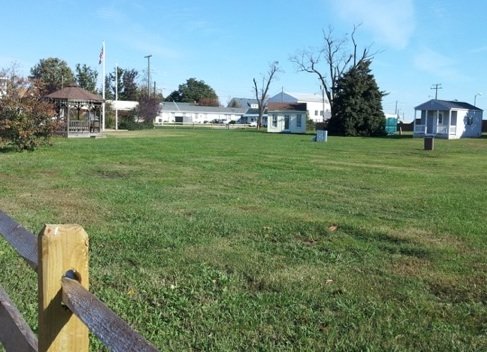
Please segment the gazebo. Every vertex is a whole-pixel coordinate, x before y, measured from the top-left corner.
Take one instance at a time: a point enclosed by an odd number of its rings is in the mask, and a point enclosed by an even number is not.
[[[100,135],[103,129],[100,122],[101,121],[102,105],[104,101],[102,97],[77,86],[67,86],[46,96],[46,98],[54,102],[58,114],[58,118],[62,123],[62,133],[69,137],[95,137]]]

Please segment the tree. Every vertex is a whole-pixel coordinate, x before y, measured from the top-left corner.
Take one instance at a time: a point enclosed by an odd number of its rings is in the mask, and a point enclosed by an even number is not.
[[[352,136],[377,136],[385,134],[385,120],[382,108],[382,98],[385,94],[380,91],[375,79],[371,72],[370,66],[371,60],[362,60],[355,66],[349,69],[336,83],[336,89],[334,99],[334,113],[328,123],[328,129],[331,134],[336,134]]]
[[[111,100],[115,99],[115,89],[117,83],[118,85],[118,100],[129,100],[134,101],[138,100],[140,90],[137,83],[138,72],[134,69],[124,69],[117,66],[117,74],[118,82],[115,82],[116,78],[114,73],[110,73],[106,76],[105,80],[106,92],[106,98]]]
[[[81,65],[82,64],[77,64],[75,69],[76,73],[76,82],[78,86],[91,92],[96,94],[96,87],[98,72],[85,64]]]
[[[268,97],[268,92],[270,85],[275,78],[277,73],[280,72],[279,65],[279,61],[275,61],[270,64],[267,72],[262,78],[262,85],[259,89],[256,79],[254,77],[253,80],[254,92],[257,100],[258,108],[257,129],[262,125],[262,117],[266,108]]]
[[[14,71],[10,71],[10,75],[4,70],[1,75],[8,78],[6,94],[0,97],[0,142],[5,145],[12,146],[20,151],[25,150],[34,150],[40,145],[47,142],[57,128],[57,121],[52,119],[54,112],[53,106],[43,99],[37,86],[31,85],[28,80],[17,76]]]
[[[138,107],[137,112],[138,117],[143,119],[147,123],[153,124],[154,119],[157,117],[161,110],[161,106],[162,98],[160,95],[148,95],[146,92],[140,95]]]
[[[72,71],[64,60],[57,58],[52,58],[43,59],[42,58],[38,64],[31,68],[31,79],[33,79],[39,90],[41,95],[47,95],[66,86],[74,83],[75,79]]]
[[[166,99],[166,101],[185,102],[195,102],[201,105],[214,106],[219,106],[218,96],[214,90],[202,80],[196,80],[196,78],[189,78],[186,83],[179,85],[178,91],[173,91]]]
[[[362,62],[371,60],[373,55],[370,52],[370,48],[365,48],[359,54],[358,49],[358,45],[355,37],[358,26],[355,25],[350,35],[340,39],[336,39],[330,27],[327,32],[323,31],[323,47],[317,51],[311,50],[304,50],[299,54],[291,57],[291,61],[296,65],[299,71],[317,75],[321,85],[329,101],[331,110],[331,116],[333,116],[335,111],[334,106],[334,100],[336,92],[338,80],[342,77],[344,73],[357,66]],[[324,67],[320,66],[324,61]]]
[[[128,69],[123,71],[122,80],[122,85],[121,90],[119,93],[119,98],[122,100],[137,100],[139,95],[139,89],[137,83],[138,71],[134,69]]]

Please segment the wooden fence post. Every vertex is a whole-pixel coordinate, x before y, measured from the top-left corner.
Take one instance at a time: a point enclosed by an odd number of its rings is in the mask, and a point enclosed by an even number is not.
[[[66,307],[62,305],[62,293],[61,282],[63,277],[70,270],[75,271],[77,280],[87,289],[89,285],[88,266],[88,236],[80,225],[45,225],[39,234],[38,243],[38,276],[39,320],[38,336],[39,352],[51,352],[72,351],[87,352],[89,348],[88,328]]]

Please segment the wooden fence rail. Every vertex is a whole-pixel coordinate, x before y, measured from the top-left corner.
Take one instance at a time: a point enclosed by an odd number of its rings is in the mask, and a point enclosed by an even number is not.
[[[0,343],[5,347],[7,352],[28,351],[50,352],[65,351],[74,351],[87,352],[89,347],[88,330],[100,339],[110,351],[157,351],[152,345],[134,330],[88,290],[89,279],[88,270],[88,236],[79,225],[46,225],[39,235],[39,239],[0,210],[0,233],[7,241],[38,275],[38,313],[39,329],[37,339],[0,284]]]
[[[7,294],[4,289],[0,286],[0,341],[4,346],[7,351],[25,351],[32,352],[37,351],[37,338],[23,318],[22,316]]]

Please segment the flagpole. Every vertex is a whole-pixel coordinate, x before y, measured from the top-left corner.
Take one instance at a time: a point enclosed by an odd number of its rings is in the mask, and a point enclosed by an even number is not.
[[[115,130],[118,130],[118,64],[116,64],[115,69],[115,110]]]
[[[102,131],[105,131],[105,60],[106,56],[105,45],[105,41],[103,41],[102,44],[102,58],[101,56],[102,64],[102,96],[103,100],[102,109],[102,124],[101,122]]]

